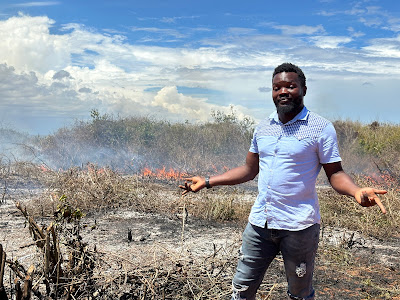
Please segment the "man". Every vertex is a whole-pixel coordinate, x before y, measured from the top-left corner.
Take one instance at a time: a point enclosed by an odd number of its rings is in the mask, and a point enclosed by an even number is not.
[[[248,224],[243,234],[242,245],[236,273],[233,280],[233,290],[232,299],[241,299],[254,300],[258,288],[269,265],[278,253],[282,253],[288,285],[288,299],[314,299],[314,290],[312,286],[312,278],[314,267],[314,261],[319,239],[320,218],[319,207],[315,184],[317,176],[322,165],[332,187],[341,194],[352,196],[362,206],[378,205],[383,213],[387,213],[377,194],[383,194],[387,191],[370,188],[359,188],[342,169],[335,130],[331,122],[310,111],[304,106],[303,99],[307,90],[305,76],[300,68],[290,63],[283,63],[274,70],[272,81],[272,97],[277,111],[259,124],[255,130],[252,142],[244,165],[230,170],[223,174],[204,178],[198,176],[186,179],[185,185],[181,186],[185,195],[188,191],[196,192],[205,187],[239,184],[254,179],[259,173],[258,184],[259,194],[251,210]]]

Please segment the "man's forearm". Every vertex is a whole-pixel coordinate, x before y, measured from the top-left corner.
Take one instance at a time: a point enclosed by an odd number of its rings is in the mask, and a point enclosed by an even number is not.
[[[211,176],[209,182],[211,186],[226,185],[233,185],[242,183],[246,182],[255,178],[258,172],[254,172],[253,170],[250,170],[248,166],[244,165],[233,169],[219,175]]]
[[[330,183],[333,189],[339,193],[345,195],[352,196],[354,197],[357,190],[361,188],[356,185],[351,177],[343,171],[339,171],[331,176],[330,181]]]

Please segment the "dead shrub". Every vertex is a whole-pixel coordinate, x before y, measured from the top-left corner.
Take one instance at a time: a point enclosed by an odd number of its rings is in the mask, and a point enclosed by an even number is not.
[[[385,238],[398,236],[400,225],[400,212],[398,208],[400,204],[399,192],[389,187],[387,194],[380,197],[387,210],[387,214],[382,214],[378,206],[370,207],[362,207],[351,197],[339,195],[332,189],[328,188],[322,189],[318,192],[321,209],[321,213],[323,224],[325,225],[358,231],[366,235],[374,236],[380,238]],[[370,183],[361,177],[356,177],[355,180],[361,186],[370,186]]]

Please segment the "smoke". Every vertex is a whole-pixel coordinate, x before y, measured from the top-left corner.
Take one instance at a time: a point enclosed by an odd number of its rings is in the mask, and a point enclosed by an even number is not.
[[[34,156],[29,154],[29,150],[32,145],[31,141],[31,137],[27,134],[21,133],[17,131],[11,129],[5,128],[0,128],[0,158],[2,164],[8,164],[19,161],[30,161],[34,159]]]

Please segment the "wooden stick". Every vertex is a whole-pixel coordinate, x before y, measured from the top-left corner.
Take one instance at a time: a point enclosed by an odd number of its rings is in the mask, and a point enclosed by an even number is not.
[[[43,240],[45,239],[45,235],[42,230],[37,224],[31,216],[29,216],[29,220],[28,218],[30,224],[37,232],[39,236],[38,235],[38,239],[42,239]]]
[[[25,278],[23,294],[23,300],[29,300],[31,299],[32,287],[32,275],[34,271],[34,267],[32,264],[28,269],[27,274]]]
[[[0,300],[8,300],[8,297],[3,285],[3,281],[5,265],[6,257],[6,253],[7,252],[3,251],[2,245],[0,243],[1,252],[0,250],[1,254],[0,260],[1,258],[0,276]]]
[[[17,202],[16,205],[17,208],[22,212],[25,217],[26,219],[27,217],[27,215],[26,208],[23,208],[20,203],[21,202]]]
[[[30,276],[28,275],[25,280],[23,293],[22,294],[22,299],[25,300],[29,300],[31,299],[31,295],[32,281]]]
[[[12,261],[8,260],[7,263],[8,263],[11,270],[14,271],[15,274],[21,279],[22,279],[26,276],[25,275],[21,273],[21,272],[18,268]]]
[[[0,288],[4,287],[3,286],[4,267],[5,261],[5,256],[3,259],[3,252],[4,254],[2,244],[0,244],[0,257],[1,261],[0,270]]]
[[[20,281],[17,277],[14,282],[15,282],[16,296],[15,300],[22,300],[22,291]]]
[[[44,271],[46,279],[49,279],[50,261],[50,236],[48,231],[47,230],[45,239],[44,258]]]

